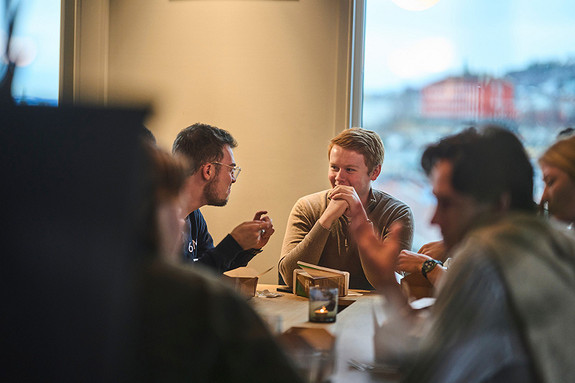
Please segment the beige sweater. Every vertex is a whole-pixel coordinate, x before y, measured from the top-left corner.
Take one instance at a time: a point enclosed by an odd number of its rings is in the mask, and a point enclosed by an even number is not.
[[[327,195],[329,189],[299,198],[292,210],[289,218],[282,248],[279,269],[284,281],[291,286],[293,282],[293,270],[298,267],[296,262],[301,261],[350,272],[350,288],[361,289],[373,289],[366,277],[361,262],[357,246],[348,234],[348,223],[346,218],[341,216],[328,231],[317,222],[326,209],[329,202]],[[381,237],[385,239],[392,223],[398,221],[402,223],[403,227],[401,242],[403,249],[411,249],[413,234],[413,216],[409,207],[404,203],[381,191],[372,189],[370,201],[366,211]]]

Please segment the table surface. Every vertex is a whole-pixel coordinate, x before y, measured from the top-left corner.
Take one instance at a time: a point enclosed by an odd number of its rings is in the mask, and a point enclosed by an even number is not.
[[[330,379],[330,383],[349,382],[359,383],[370,382],[393,382],[398,381],[392,377],[378,375],[365,371],[361,371],[350,366],[348,362],[351,359],[366,363],[374,363],[374,349],[373,342],[375,318],[375,313],[382,311],[382,298],[373,292],[352,290],[347,297],[339,297],[340,301],[354,301],[338,314],[336,322],[327,324],[308,322],[308,299],[289,293],[282,292],[283,296],[276,298],[269,298],[256,296],[249,301],[256,311],[263,317],[280,316],[282,323],[282,332],[292,327],[314,327],[325,328],[336,337],[336,361],[335,372]],[[266,289],[272,292],[276,292],[277,285],[258,284],[257,290],[262,291]]]

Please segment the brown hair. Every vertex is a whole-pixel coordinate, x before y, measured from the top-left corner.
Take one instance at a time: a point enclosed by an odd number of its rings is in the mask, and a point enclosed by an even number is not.
[[[183,155],[188,161],[190,169],[190,174],[196,173],[200,168],[204,164],[215,161],[219,161],[223,158],[222,149],[227,145],[231,148],[235,148],[238,144],[228,131],[207,124],[197,123],[182,130],[177,136],[173,144],[172,153]]]
[[[575,135],[567,138],[559,140],[549,147],[539,159],[539,163],[544,163],[548,165],[556,167],[567,173],[571,179],[575,181]]]
[[[143,148],[146,162],[146,173],[145,175],[149,192],[142,207],[142,215],[145,222],[142,244],[148,249],[149,255],[155,258],[160,250],[160,232],[157,219],[157,209],[162,203],[171,201],[178,197],[180,191],[184,185],[188,172],[188,166],[186,161],[180,157],[173,156],[149,142],[144,141],[140,142]]]
[[[154,187],[154,196],[156,204],[169,199],[177,197],[185,182],[188,167],[186,162],[182,157],[177,155],[173,156],[159,148],[149,145],[145,145],[147,151],[150,158],[150,173]]]
[[[487,125],[479,129],[469,128],[459,133],[445,137],[436,143],[429,145],[422,155],[421,164],[427,175],[431,174],[433,168],[438,161],[447,160],[453,165],[451,184],[456,191],[472,197],[479,202],[486,202],[490,204],[498,203],[506,192],[510,198],[510,209],[531,212],[536,208],[533,199],[533,168],[522,144],[515,134],[500,126],[494,125]]]
[[[374,170],[376,166],[383,164],[385,151],[383,143],[378,134],[373,131],[360,128],[350,128],[343,131],[331,140],[328,149],[328,159],[334,144],[344,149],[354,151],[363,155],[365,163],[368,169],[368,173],[370,173]]]

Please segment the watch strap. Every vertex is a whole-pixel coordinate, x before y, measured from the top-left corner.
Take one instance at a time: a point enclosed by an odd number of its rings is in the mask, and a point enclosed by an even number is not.
[[[435,259],[429,259],[425,261],[424,262],[421,269],[422,274],[427,280],[427,274],[433,270],[438,264],[442,266],[444,264],[440,261]]]

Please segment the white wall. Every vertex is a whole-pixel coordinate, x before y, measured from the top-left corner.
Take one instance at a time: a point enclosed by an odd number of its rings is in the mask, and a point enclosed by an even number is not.
[[[102,83],[95,87],[86,69],[76,80],[76,87],[84,90],[83,94],[106,91],[104,96],[90,96],[96,99],[105,99],[110,103],[151,103],[154,112],[147,124],[157,137],[161,147],[169,148],[178,131],[194,122],[204,122],[229,130],[239,142],[234,158],[243,169],[238,181],[233,187],[230,201],[225,208],[202,207],[213,237],[217,242],[242,221],[252,219],[254,212],[261,209],[269,210],[277,232],[262,252],[249,265],[260,271],[277,264],[288,215],[296,199],[305,194],[327,188],[327,144],[333,135],[347,127],[348,115],[349,64],[351,0],[245,1],[193,0],[189,1],[147,0],[100,0],[102,13],[109,13],[109,19],[100,24],[98,40],[86,29],[77,39],[100,50],[103,44],[107,50],[107,64],[96,71]],[[263,282],[276,283],[277,268],[263,278]],[[78,60],[75,68],[89,68],[89,64]]]

